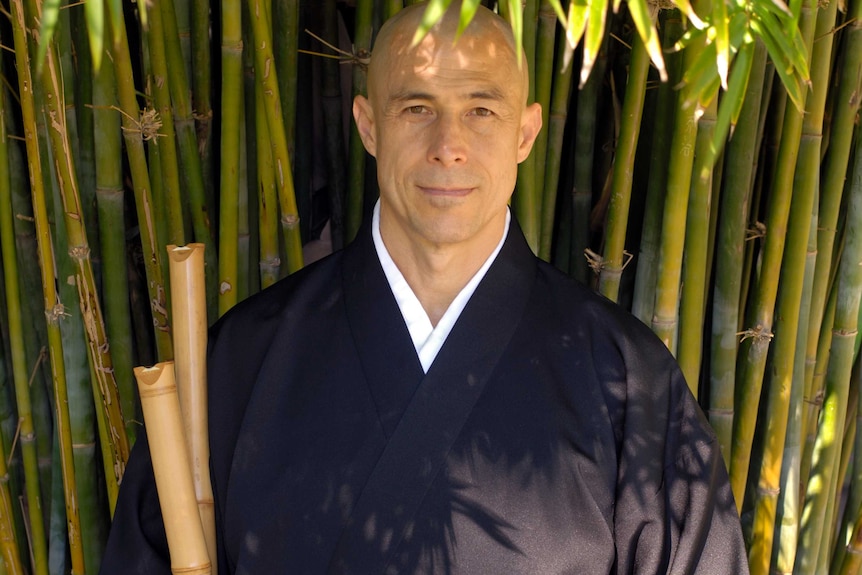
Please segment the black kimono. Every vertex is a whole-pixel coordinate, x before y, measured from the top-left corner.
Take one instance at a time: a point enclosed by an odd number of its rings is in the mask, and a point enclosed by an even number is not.
[[[240,304],[211,330],[209,366],[211,464],[218,526],[219,574],[586,574],[743,574],[749,572],[736,510],[715,439],[671,355],[642,323],[534,257],[514,222],[502,250],[466,306],[426,376],[376,255],[369,228],[350,246]],[[135,448],[124,478],[102,574],[169,574],[169,559],[144,437]]]

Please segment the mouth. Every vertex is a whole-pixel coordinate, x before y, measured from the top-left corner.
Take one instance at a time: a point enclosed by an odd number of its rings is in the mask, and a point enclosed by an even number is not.
[[[448,186],[446,187],[424,186],[417,186],[423,193],[431,196],[444,197],[463,197],[468,195],[476,188],[470,187],[452,187]]]

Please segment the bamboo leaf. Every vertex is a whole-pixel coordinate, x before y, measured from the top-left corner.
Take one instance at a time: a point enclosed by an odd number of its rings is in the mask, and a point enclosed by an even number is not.
[[[569,7],[566,31],[567,40],[570,46],[574,48],[580,41],[584,33],[588,16],[589,3],[584,0],[572,0]]]
[[[705,46],[697,56],[695,60],[686,71],[682,80],[684,87],[683,94],[684,102],[688,105],[697,101],[701,100],[701,94],[713,83],[713,79],[717,78],[716,65],[715,45],[711,43]]]
[[[124,26],[124,16],[122,8],[122,0],[104,0],[104,2],[107,6],[111,24],[112,36],[112,40],[115,46],[122,41],[123,35],[121,31]],[[96,2],[87,2],[91,4]],[[102,10],[104,10],[104,6],[103,4]]]
[[[565,27],[567,22],[566,14],[559,0],[548,0],[549,4],[553,9],[560,23]]]
[[[480,0],[465,0],[462,2],[459,20],[459,24],[455,38],[458,39],[470,23],[478,10],[480,4]]]
[[[589,5],[588,20],[586,31],[582,65],[580,79],[580,87],[583,87],[589,76],[602,43],[607,11],[607,0],[592,0]]]
[[[40,30],[39,34],[37,54],[35,65],[37,73],[41,70],[45,60],[48,46],[50,45],[56,29],[59,16],[60,4],[60,0],[46,0],[42,7],[42,13]]]
[[[431,29],[435,25],[442,19],[452,0],[431,0],[428,4],[423,14],[421,22],[414,35],[412,42],[412,46],[418,45]]]
[[[719,104],[715,128],[709,152],[709,161],[706,165],[711,167],[723,148],[729,131],[735,126],[741,112],[752,67],[755,45],[753,40],[743,45],[734,60],[727,89]]]
[[[512,28],[516,46],[516,57],[519,64],[521,64],[523,51],[523,14],[521,4],[519,0],[509,0],[509,9],[508,9],[510,24]]]
[[[728,90],[728,77],[730,62],[730,37],[726,6],[724,0],[713,0],[712,5],[713,9],[712,13],[714,32],[714,40],[716,51],[717,70],[724,90]]]
[[[667,73],[662,54],[662,50],[657,32],[654,24],[650,16],[649,8],[645,0],[629,0],[629,6],[630,14],[636,26],[641,39],[649,55],[651,60],[658,70],[662,81],[667,81]]]
[[[787,22],[783,19],[774,17],[775,11],[763,11],[764,7],[768,8],[774,4],[768,3],[762,4],[758,3],[753,5],[754,16],[751,21],[752,30],[761,30],[766,34],[770,34],[774,39],[776,44],[792,65],[802,80],[806,81],[810,78],[807,61],[808,51],[797,26],[787,26]],[[769,56],[774,57],[771,50]]]
[[[102,54],[104,50],[104,6],[100,2],[92,1],[86,1],[84,5],[91,55],[94,70],[100,70]]]
[[[703,30],[707,28],[707,25],[699,18],[690,2],[687,0],[677,0],[674,4],[684,13],[696,30]]]
[[[786,53],[781,46],[787,42],[785,38],[778,40],[768,29],[763,27],[757,20],[752,20],[751,24],[752,30],[757,36],[761,38],[766,46],[768,54],[775,64],[775,69],[782,81],[789,96],[798,110],[804,110],[802,83],[797,75],[793,74],[794,69],[792,64],[786,60]]]

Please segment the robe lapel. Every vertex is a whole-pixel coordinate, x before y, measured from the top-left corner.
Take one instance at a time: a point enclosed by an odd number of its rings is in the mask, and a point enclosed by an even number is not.
[[[345,253],[343,281],[346,307],[351,331],[358,350],[365,377],[377,408],[380,420],[387,438],[391,437],[406,406],[424,375],[410,335],[378,259],[369,229],[364,229]]]
[[[379,573],[385,570],[392,556],[412,524],[423,498],[433,482],[519,323],[535,278],[536,262],[514,220],[506,241],[498,257],[472,296],[427,374],[422,380],[409,402],[380,459],[371,474],[341,535],[329,569],[329,573]],[[363,342],[363,355],[367,353],[381,361],[373,375],[381,378],[373,387],[403,387],[401,376],[409,375],[403,367],[387,363],[404,353],[399,343],[394,343],[394,350],[371,349],[370,342]],[[381,340],[392,348],[394,335],[381,333]],[[403,339],[413,349],[402,320],[400,329],[405,332]]]

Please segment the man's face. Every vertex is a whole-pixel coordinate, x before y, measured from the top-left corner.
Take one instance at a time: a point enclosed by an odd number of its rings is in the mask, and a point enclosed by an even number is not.
[[[367,150],[376,157],[381,195],[381,230],[392,237],[432,246],[465,243],[488,234],[498,242],[508,200],[515,186],[518,163],[526,158],[541,124],[541,113],[537,104],[525,109],[526,85],[511,48],[496,29],[480,34],[465,34],[454,45],[450,36],[429,34],[417,47],[409,48],[410,35],[392,42],[383,64],[372,77],[369,102],[359,98],[353,110]]]

